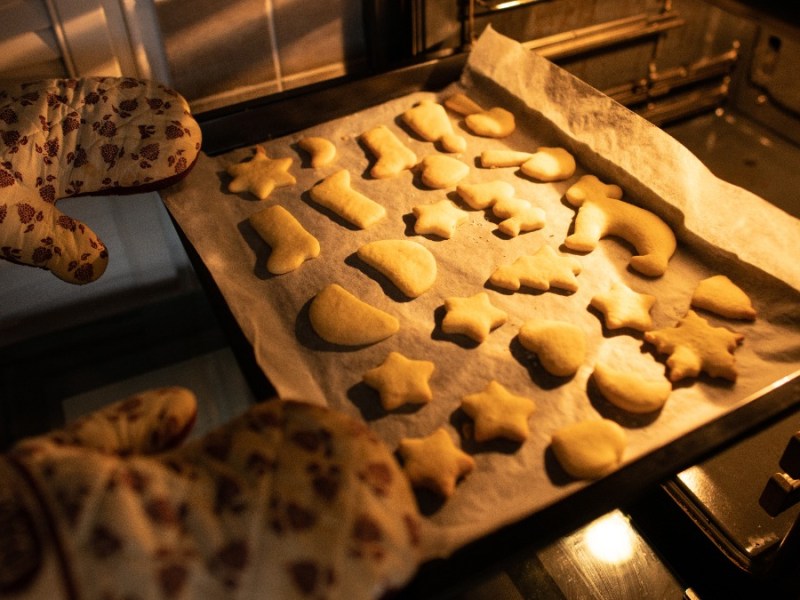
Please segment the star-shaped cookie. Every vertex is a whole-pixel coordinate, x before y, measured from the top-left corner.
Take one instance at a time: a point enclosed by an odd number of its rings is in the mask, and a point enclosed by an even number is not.
[[[248,191],[261,200],[266,200],[274,188],[296,184],[296,178],[289,172],[293,158],[277,158],[273,159],[268,156],[263,146],[257,144],[252,160],[235,164],[227,167],[227,173],[233,178],[228,185],[228,191],[235,193]]]
[[[416,487],[424,487],[445,498],[450,497],[455,490],[457,481],[475,469],[475,460],[456,446],[447,430],[441,427],[430,435],[422,438],[405,438],[400,441],[398,452],[403,461],[403,468],[412,485]]]
[[[547,219],[544,211],[526,200],[510,197],[497,200],[492,208],[494,215],[504,220],[498,224],[498,229],[510,237],[515,237],[522,232],[534,231],[543,228]]]
[[[516,259],[513,264],[500,266],[491,276],[489,281],[495,286],[513,291],[517,291],[523,286],[542,291],[546,291],[554,287],[574,293],[578,287],[576,276],[581,272],[581,264],[575,257],[560,255],[552,248],[545,244],[533,255],[524,255]]]
[[[524,442],[529,434],[528,418],[536,409],[535,402],[528,398],[511,393],[502,385],[496,381],[492,380],[483,391],[465,396],[462,400],[461,406],[465,413],[474,420],[474,437],[477,442],[483,442],[500,437],[519,442]]]
[[[430,361],[410,359],[398,352],[392,351],[380,366],[371,369],[363,375],[363,381],[368,385],[378,391],[383,408],[388,411],[393,410],[408,403],[423,404],[430,402],[433,396],[429,383],[431,377],[435,369],[434,363]]]
[[[416,218],[414,229],[416,233],[421,235],[432,234],[445,239],[450,239],[458,226],[468,219],[469,213],[457,207],[454,203],[447,199],[443,199],[433,204],[413,206],[412,211]]]
[[[644,339],[655,346],[659,353],[669,355],[666,362],[670,370],[669,379],[673,382],[689,377],[697,376],[702,371],[713,377],[719,377],[734,381],[738,378],[733,352],[743,339],[743,335],[721,327],[714,327],[690,309],[684,318],[674,327],[645,332]]]
[[[614,282],[607,291],[596,295],[590,300],[590,305],[598,310],[604,315],[606,327],[611,330],[627,327],[640,331],[646,331],[652,328],[652,319],[650,311],[656,300],[655,296],[648,294],[636,292],[621,282]]]
[[[480,343],[486,339],[491,331],[505,323],[507,319],[507,313],[491,304],[489,296],[486,292],[480,292],[470,297],[450,297],[445,300],[446,313],[442,323],[442,330],[449,334],[463,334]]]

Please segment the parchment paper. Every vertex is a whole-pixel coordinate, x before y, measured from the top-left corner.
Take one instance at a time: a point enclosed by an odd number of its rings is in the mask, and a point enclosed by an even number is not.
[[[627,464],[741,405],[751,394],[800,368],[800,273],[797,266],[800,223],[754,195],[716,179],[694,156],[663,132],[518,44],[488,29],[476,44],[460,83],[440,93],[415,93],[281,139],[263,143],[270,157],[292,156],[296,185],[276,189],[265,203],[247,194],[228,194],[225,167],[251,157],[252,147],[211,158],[203,154],[189,178],[163,193],[166,205],[210,271],[255,352],[259,363],[281,397],[315,402],[363,418],[393,449],[404,436],[423,436],[444,425],[463,448],[474,455],[478,466],[427,519],[440,545],[434,551],[442,555],[562,499],[586,484],[560,476],[544,463],[552,431],[575,421],[603,416],[616,419],[628,432]],[[488,212],[471,210],[469,218],[448,241],[414,234],[412,207],[446,198],[458,200],[453,190],[426,190],[412,170],[382,181],[368,177],[373,158],[356,138],[375,125],[388,125],[420,158],[439,150],[406,130],[397,117],[423,98],[441,99],[460,89],[484,106],[504,106],[517,114],[517,129],[508,139],[492,140],[471,136],[454,114],[452,120],[468,140],[468,149],[460,158],[472,167],[466,181],[505,180],[514,185],[518,195],[545,209],[546,227],[510,239],[496,231],[496,220]],[[744,333],[745,341],[736,352],[740,375],[735,384],[703,377],[676,384],[667,404],[658,414],[635,417],[614,409],[595,393],[589,382],[594,363],[601,359],[651,375],[664,374],[663,357],[656,359],[639,332],[604,330],[601,315],[589,307],[590,299],[616,280],[659,298],[652,312],[656,328],[673,326],[686,312],[697,281],[716,273],[725,273],[751,296],[760,315],[754,323],[728,321],[705,314],[711,323]],[[655,211],[673,226],[682,242],[665,275],[657,280],[642,277],[626,268],[632,250],[620,240],[605,239],[594,252],[578,256],[582,266],[577,293],[504,292],[486,286],[493,269],[548,244],[561,251],[576,211],[563,201],[564,190],[586,171],[622,186],[628,199]],[[363,300],[398,317],[402,329],[388,340],[359,349],[333,348],[316,337],[307,320],[308,303],[321,288],[335,281]],[[522,445],[498,442],[477,445],[466,433],[469,421],[458,408],[463,395],[483,390],[491,379],[537,402],[529,439]],[[434,288],[415,300],[403,299],[392,285],[354,257],[359,246],[374,239],[414,239],[435,254],[439,275]],[[515,339],[522,323],[536,317],[568,320],[581,326],[588,335],[588,357],[578,373],[568,381],[547,376]],[[435,362],[433,402],[416,410],[382,411],[376,392],[360,382],[363,372],[381,363],[390,350]],[[322,254],[288,275],[272,276],[264,268],[269,249],[247,224],[248,216],[270,204],[284,205],[321,243]],[[539,183],[519,175],[516,168],[485,170],[475,160],[485,148],[506,148],[531,151],[542,145],[563,145],[575,153],[580,166],[573,179],[556,183]],[[314,184],[342,167],[351,172],[353,187],[387,208],[387,218],[366,230],[357,230],[312,202],[307,192]],[[508,312],[509,320],[480,345],[441,332],[444,298],[474,294],[486,289],[494,305]],[[314,170],[295,142],[307,135],[325,136],[336,144],[339,156],[331,166]]]

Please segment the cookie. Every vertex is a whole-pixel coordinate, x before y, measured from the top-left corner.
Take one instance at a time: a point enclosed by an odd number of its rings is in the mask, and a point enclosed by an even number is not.
[[[427,187],[433,189],[444,189],[453,187],[469,174],[469,167],[463,162],[453,157],[444,155],[437,154],[424,157],[419,165],[422,183]]]
[[[273,159],[268,156],[263,146],[257,144],[253,157],[248,161],[243,162],[228,166],[226,171],[232,178],[228,185],[228,191],[233,193],[250,192],[260,200],[266,200],[276,187],[292,185],[296,183],[296,179],[289,171],[293,161],[290,157]]]
[[[337,152],[336,147],[331,141],[326,138],[314,136],[301,138],[298,142],[298,146],[310,154],[310,163],[313,168],[319,168],[327,165],[333,162]]]
[[[433,396],[429,383],[436,367],[432,361],[410,359],[398,352],[391,351],[382,364],[366,372],[363,376],[363,382],[378,391],[382,406],[387,412],[408,404],[425,404],[431,401]]]
[[[480,161],[483,168],[519,167],[532,157],[532,153],[526,152],[503,149],[491,149],[482,151]]]
[[[337,284],[329,284],[314,297],[309,306],[309,319],[312,327],[319,337],[332,344],[348,346],[358,346],[376,343],[391,336],[399,330],[399,321],[393,316],[361,300]]]
[[[456,192],[463,201],[470,207],[477,210],[481,210],[489,208],[501,200],[513,198],[515,194],[515,190],[512,184],[499,180],[479,183],[459,183],[456,188]]]
[[[677,246],[675,235],[667,224],[655,214],[640,207],[622,201],[622,190],[618,186],[605,184],[592,175],[584,175],[566,191],[566,200],[578,209],[574,224],[574,232],[565,239],[566,248],[582,252],[590,252],[595,249],[600,239],[607,236],[617,236],[631,244],[638,254],[633,256],[630,261],[631,268],[645,275],[655,277],[663,275]]]
[[[445,333],[466,335],[480,344],[488,337],[489,333],[506,322],[508,317],[507,313],[492,305],[488,293],[480,292],[472,296],[464,298],[460,297],[450,297],[445,300],[446,313],[442,323],[442,329]]]
[[[348,170],[342,169],[313,186],[309,192],[311,199],[318,204],[330,210],[360,229],[366,229],[385,217],[386,211],[384,207],[351,187],[351,177]]]
[[[581,271],[581,266],[579,261],[573,257],[561,255],[545,243],[534,255],[524,255],[518,258],[510,265],[502,265],[490,276],[489,281],[494,286],[512,291],[517,291],[524,287],[542,291],[548,291],[553,287],[574,293],[578,288],[578,283],[576,277]]]
[[[259,211],[250,216],[248,221],[261,238],[270,246],[271,252],[267,262],[267,269],[270,273],[278,275],[287,273],[294,270],[307,260],[315,258],[320,254],[320,244],[314,236],[304,229],[291,213],[281,206],[275,205]]]
[[[475,467],[474,459],[457,447],[447,430],[441,427],[427,437],[417,438],[405,438],[400,441],[398,451],[403,463],[402,467],[412,486],[425,488],[444,498],[449,498],[454,493],[458,481],[473,471]]]
[[[361,246],[357,252],[358,257],[384,275],[406,296],[410,298],[416,298],[432,287],[436,279],[437,271],[437,266],[435,258],[427,248],[416,242],[408,240],[377,240]]]
[[[628,412],[639,414],[651,413],[662,408],[666,402],[672,390],[672,384],[664,377],[658,378],[646,377],[640,371],[615,369],[605,363],[599,362],[594,367],[592,378],[602,396],[612,404]]]
[[[561,181],[569,178],[575,173],[576,165],[574,157],[565,149],[557,147],[540,147],[519,167],[522,173],[532,178],[545,182]]]
[[[402,142],[390,129],[382,124],[360,135],[360,139],[377,160],[370,170],[371,176],[377,179],[394,177],[403,171],[411,168],[416,165],[418,159],[415,153]]]
[[[444,104],[447,108],[461,115],[468,115],[482,112],[483,108],[478,104],[463,93],[458,92],[451,95],[445,99]]]
[[[659,353],[668,355],[666,363],[669,368],[669,380],[675,382],[685,378],[698,376],[702,371],[712,377],[719,377],[735,382],[738,374],[733,353],[736,348],[743,340],[744,336],[722,327],[714,327],[690,309],[684,318],[674,327],[644,332],[645,341],[654,345]]]
[[[414,232],[420,235],[434,235],[441,238],[450,239],[454,234],[457,227],[467,221],[469,213],[457,207],[454,203],[446,198],[432,204],[413,206],[412,212],[416,218]]]
[[[621,282],[613,282],[608,290],[592,297],[589,304],[604,315],[606,327],[611,330],[623,328],[629,328],[641,331],[651,330],[653,322],[650,312],[656,300],[655,296],[648,294],[636,292]]]
[[[424,140],[439,144],[444,151],[452,153],[465,152],[467,145],[465,138],[455,133],[451,122],[443,106],[431,100],[424,100],[401,115],[402,121]]]
[[[536,231],[546,225],[546,213],[540,208],[535,206],[529,201],[512,197],[497,200],[492,207],[492,211],[496,217],[504,219],[498,223],[498,229],[509,237],[515,237],[524,232]]]
[[[703,280],[697,285],[691,300],[691,306],[709,311],[715,314],[731,319],[747,320],[751,321],[756,319],[757,314],[750,299],[745,292],[724,275],[716,275]]]
[[[621,462],[627,445],[627,437],[625,432],[616,422],[606,419],[600,420],[587,420],[562,427],[551,436],[551,448],[560,465],[570,475],[578,479],[597,479],[606,475],[616,469]]]
[[[545,319],[534,319],[526,322],[521,326],[518,335],[518,340],[523,347],[536,355],[539,363],[548,373],[558,377],[566,377],[574,375],[585,360],[587,343],[585,332],[578,326],[568,322]]]
[[[466,127],[473,133],[478,136],[492,138],[503,138],[507,137],[513,133],[515,129],[515,116],[509,111],[500,107],[494,107],[485,111],[471,114],[466,116],[464,120]]]
[[[492,380],[483,391],[465,396],[461,402],[461,407],[468,416],[473,419],[473,437],[478,442],[483,442],[498,438],[503,438],[522,443],[529,437],[529,431],[528,419],[536,409],[535,402],[529,398],[513,394],[497,381]]]

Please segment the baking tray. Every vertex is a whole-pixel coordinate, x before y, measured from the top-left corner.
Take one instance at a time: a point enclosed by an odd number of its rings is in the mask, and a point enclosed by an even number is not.
[[[689,430],[600,481],[576,487],[554,504],[540,507],[533,515],[500,528],[478,542],[481,548],[494,546],[491,540],[505,544],[533,526],[540,538],[576,526],[613,507],[623,505],[635,498],[639,491],[690,464],[712,449],[733,439],[797,402],[798,374],[792,373],[767,387],[738,400],[736,408],[707,423]],[[208,155],[219,154],[301,130],[344,114],[422,90],[437,90],[457,79],[463,66],[463,59],[456,58],[425,64],[365,80],[336,82],[333,86],[325,86],[250,103],[239,107],[198,117],[205,134],[204,147]],[[226,312],[227,304],[224,294],[219,294],[213,276],[206,268],[206,260],[195,253],[194,245],[188,238],[186,245],[198,271],[213,296],[219,298],[221,311]],[[254,374],[255,386],[260,391],[270,390],[259,373],[258,363],[253,369],[252,352],[246,339],[238,346],[246,372]],[[233,317],[230,329],[234,338],[241,340],[237,319]],[[469,555],[472,543],[456,551],[461,556]],[[180,231],[184,227],[179,218],[175,220]]]

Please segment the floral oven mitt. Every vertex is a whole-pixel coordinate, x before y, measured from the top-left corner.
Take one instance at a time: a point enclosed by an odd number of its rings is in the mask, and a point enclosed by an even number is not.
[[[95,281],[104,271],[108,261],[106,247],[87,225],[64,214],[56,208],[56,201],[65,197],[96,193],[110,194],[149,191],[167,186],[189,173],[201,149],[201,130],[190,113],[188,103],[177,93],[153,82],[126,78],[86,78],[45,80],[0,90],[0,257],[14,262],[48,269],[61,279],[79,284]]]
[[[122,400],[59,431],[20,442],[0,461],[0,597],[59,599],[246,598],[374,598],[403,585],[420,565],[422,522],[410,487],[391,453],[364,424],[336,412],[305,404],[274,400],[257,405],[228,425],[179,447],[196,416],[194,395],[181,388],[164,388]]]

